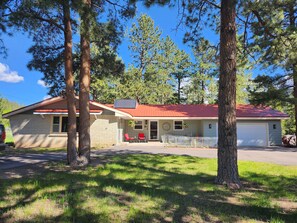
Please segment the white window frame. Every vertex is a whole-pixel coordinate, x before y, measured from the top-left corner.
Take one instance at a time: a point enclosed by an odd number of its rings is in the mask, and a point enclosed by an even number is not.
[[[135,120],[135,124],[133,128],[135,131],[142,131],[144,128],[144,121],[142,120]],[[134,128],[136,127],[136,122],[141,122],[141,129],[136,128],[138,129]]]
[[[62,132],[62,118],[65,117],[69,117],[66,115],[54,115],[52,116],[51,125],[51,133],[54,134],[67,134],[67,132]],[[54,118],[54,117],[58,117],[59,119],[59,130],[58,132],[54,132],[53,130],[54,122],[53,124]],[[78,130],[77,128],[77,132],[78,134]],[[77,116],[76,118],[78,118]]]
[[[184,120],[173,120],[173,130],[176,131],[183,131],[184,129]],[[177,122],[182,122],[181,126],[182,124],[182,129],[176,129],[175,126],[176,128],[175,123]]]
[[[61,133],[61,116],[59,115],[54,115],[52,116],[51,127],[51,133],[52,133],[56,134]],[[58,132],[54,131],[54,122],[53,124],[54,120],[55,117],[58,117],[59,119],[59,124],[57,124],[55,125],[59,125],[59,128]]]

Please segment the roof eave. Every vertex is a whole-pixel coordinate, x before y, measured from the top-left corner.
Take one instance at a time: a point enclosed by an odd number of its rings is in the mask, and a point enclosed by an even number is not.
[[[133,116],[132,119],[136,120],[140,119],[139,120],[147,119],[145,120],[207,120],[218,120],[218,117],[184,117],[172,116],[168,117],[152,116]],[[238,117],[235,119],[240,120],[276,120],[289,119],[289,117]]]
[[[38,107],[43,106],[54,103],[60,101],[64,99],[63,97],[56,97],[48,99],[30,105],[26,106],[10,112],[3,114],[2,118],[8,118],[15,115],[31,110],[32,110]]]

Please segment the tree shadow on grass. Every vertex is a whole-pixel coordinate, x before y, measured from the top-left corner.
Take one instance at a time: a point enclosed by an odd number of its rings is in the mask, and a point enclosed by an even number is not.
[[[113,157],[106,166],[97,168],[88,168],[76,172],[50,173],[38,178],[39,187],[33,191],[45,191],[51,187],[64,186],[64,190],[44,192],[41,196],[45,196],[53,199],[60,198],[57,202],[62,206],[66,205],[61,215],[52,219],[45,218],[45,221],[88,222],[113,222],[117,221],[126,222],[189,222],[236,221],[244,219],[255,219],[261,221],[268,221],[272,218],[280,219],[286,222],[294,222],[297,218],[297,213],[284,213],[273,207],[261,206],[253,203],[245,204],[241,202],[232,202],[229,198],[235,196],[237,192],[229,190],[221,186],[213,186],[214,175],[198,170],[194,173],[188,173],[182,166],[191,163],[197,163],[197,165],[205,160],[200,158],[157,155],[122,155]],[[265,186],[265,192],[270,193],[271,197],[285,194],[277,194],[280,187],[286,188],[294,183],[293,179],[286,177],[279,180],[267,175],[246,174],[244,180],[256,182],[259,187]],[[13,206],[6,207],[2,213],[20,206],[28,205],[38,197],[26,202],[27,198]],[[6,190],[10,184],[2,185],[0,198],[5,196]],[[22,191],[28,196],[32,196],[32,191]],[[88,200],[94,199],[93,203],[88,204]],[[17,183],[22,184],[22,181],[11,181]],[[268,182],[264,186],[259,182]],[[149,202],[153,202],[152,206],[147,206]],[[166,168],[166,164],[170,165],[175,164]],[[9,219],[0,219],[4,222]]]

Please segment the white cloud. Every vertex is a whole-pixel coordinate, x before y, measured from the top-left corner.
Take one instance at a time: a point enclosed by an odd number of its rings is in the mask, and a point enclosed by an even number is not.
[[[24,81],[24,77],[19,75],[18,72],[10,70],[8,65],[0,63],[0,81],[11,83],[17,83],[23,81]]]
[[[43,87],[47,87],[47,83],[46,85],[45,81],[41,80],[39,80],[38,79],[37,84]]]
[[[43,97],[43,100],[45,100],[53,97],[49,95],[47,95]]]

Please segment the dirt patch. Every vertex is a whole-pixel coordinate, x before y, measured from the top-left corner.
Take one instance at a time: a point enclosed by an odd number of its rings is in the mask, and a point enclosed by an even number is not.
[[[274,200],[273,203],[274,203],[279,207],[285,212],[287,213],[289,212],[293,212],[297,211],[297,202],[294,202],[287,199],[280,199],[278,200]]]

